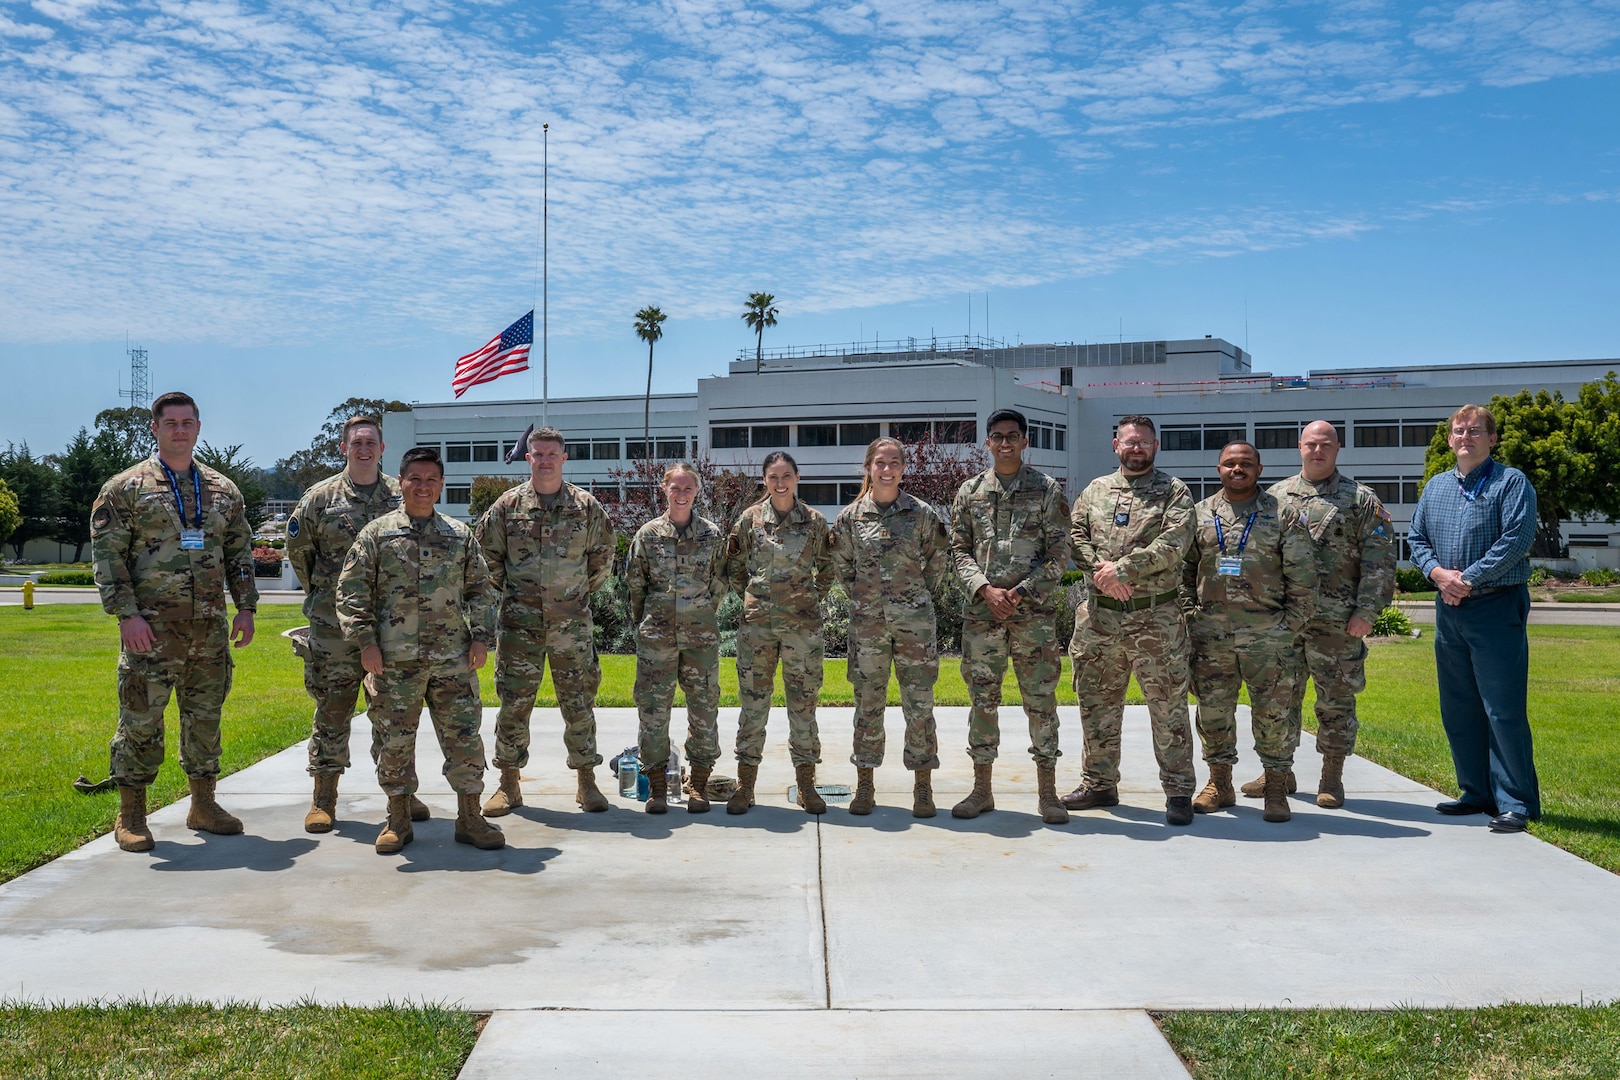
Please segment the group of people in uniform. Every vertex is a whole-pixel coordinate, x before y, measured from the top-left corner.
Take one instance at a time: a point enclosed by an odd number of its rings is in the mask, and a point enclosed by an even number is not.
[[[931,773],[940,766],[933,704],[939,665],[935,596],[953,573],[964,591],[961,670],[971,698],[967,745],[974,787],[950,812],[965,819],[993,810],[1003,677],[1011,662],[1028,722],[1043,821],[1064,824],[1072,811],[1118,804],[1121,722],[1131,673],[1145,694],[1170,825],[1235,805],[1236,703],[1247,684],[1262,776],[1241,790],[1263,801],[1266,821],[1287,821],[1306,678],[1316,680],[1321,807],[1343,805],[1342,764],[1354,748],[1367,633],[1393,593],[1395,553],[1388,514],[1372,491],[1337,472],[1338,431],[1321,420],[1303,428],[1300,473],[1262,491],[1260,451],[1244,441],[1220,449],[1220,491],[1198,503],[1183,482],[1156,468],[1157,432],[1149,416],[1124,416],[1112,438],[1119,469],[1088,484],[1071,507],[1059,482],[1026,464],[1027,418],[1008,408],[987,418],[989,469],[961,484],[946,519],[904,489],[906,446],[885,436],[867,446],[860,494],[830,522],[798,497],[799,468],[786,451],[762,462],[763,496],[728,525],[701,516],[701,476],[686,462],[669,465],[659,486],[666,510],[636,531],[624,569],[636,634],[640,758],[651,782],[646,812],[667,813],[671,714],[677,685],[687,702],[688,812],[709,811],[709,779],[719,760],[719,604],[739,593],[737,778],[725,810],[742,815],[752,806],[777,668],[781,667],[799,806],[815,815],[827,809],[815,786],[821,751],[816,715],[823,665],[820,601],[839,582],[850,596],[848,673],[855,692],[853,815],[872,814],[891,670],[899,685],[915,817],[935,815]],[[407,449],[396,478],[381,474],[381,423],[355,416],[343,426],[344,470],[308,490],[287,520],[287,555],[306,591],[305,687],[316,702],[308,755],[314,790],[305,830],[331,830],[357,702],[366,694],[377,777],[389,803],[376,850],[397,853],[430,811],[416,796],[415,739],[424,704],[445,755],[444,775],[457,796],[456,840],[489,850],[505,844],[496,819],[522,806],[532,710],[549,659],[579,807],[604,812],[593,706],[600,679],[589,599],[612,573],[616,541],[605,511],[587,490],[564,481],[565,436],[546,426],[527,435],[530,479],[503,493],[472,528],[437,511],[444,470],[436,448]],[[201,418],[191,397],[171,392],[153,403],[155,455],[108,481],[91,512],[94,568],[106,610],[120,619],[119,718],[110,768],[121,797],[115,839],[126,851],[152,848],[144,795],[163,758],[163,714],[171,692],[179,697],[182,765],[192,788],[188,826],[209,833],[240,833],[242,823],[215,802],[221,707],[230,687],[231,647],[250,643],[257,599],[243,498],[229,479],[192,458]],[[1068,644],[1083,728],[1083,777],[1074,791],[1058,796],[1060,643],[1057,617],[1071,560],[1090,585]],[[493,647],[498,698],[493,763],[500,777],[486,800],[478,675]],[[1197,795],[1189,689],[1209,780]],[[227,630],[226,592],[238,610]]]

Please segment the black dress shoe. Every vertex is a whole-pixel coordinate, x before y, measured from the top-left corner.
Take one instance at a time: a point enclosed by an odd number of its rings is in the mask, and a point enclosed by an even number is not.
[[[1436,805],[1435,809],[1441,814],[1447,816],[1464,816],[1478,814],[1495,814],[1494,808],[1459,799],[1442,802]]]
[[[1513,833],[1525,831],[1528,819],[1525,814],[1509,811],[1497,815],[1491,818],[1489,825],[1490,831],[1500,833]]]
[[[1166,819],[1168,824],[1176,826],[1190,826],[1193,822],[1193,816],[1192,801],[1190,796],[1172,796],[1167,799],[1166,808]]]

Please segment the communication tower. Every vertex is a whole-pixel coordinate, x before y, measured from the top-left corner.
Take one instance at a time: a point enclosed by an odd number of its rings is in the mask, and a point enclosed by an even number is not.
[[[129,399],[132,407],[150,408],[151,396],[149,388],[148,353],[147,348],[140,346],[130,346],[126,351],[130,359],[131,379],[131,389],[119,391],[121,397]]]

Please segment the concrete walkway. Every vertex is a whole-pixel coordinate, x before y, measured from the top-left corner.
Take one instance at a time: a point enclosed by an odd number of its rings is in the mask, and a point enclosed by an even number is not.
[[[425,998],[496,1012],[464,1076],[610,1076],[680,1060],[751,1076],[1060,1076],[1168,1077],[1186,1075],[1142,1009],[1443,1005],[1620,999],[1620,878],[1530,837],[1490,835],[1482,818],[1445,819],[1432,812],[1438,794],[1356,758],[1347,767],[1348,809],[1324,812],[1302,792],[1290,824],[1265,825],[1253,800],[1179,830],[1166,827],[1142,707],[1128,716],[1122,806],[1052,828],[1039,822],[1019,710],[1004,710],[1009,745],[996,774],[998,810],[971,822],[949,818],[948,807],[970,787],[964,708],[940,710],[944,769],[936,775],[941,816],[923,822],[909,816],[909,775],[894,761],[879,772],[880,808],[863,820],[836,806],[819,823],[789,804],[784,716],[773,714],[757,809],[746,815],[650,815],[615,794],[610,812],[585,816],[574,807],[556,711],[539,710],[523,809],[502,821],[510,846],[488,854],[451,841],[452,802],[430,734],[420,740],[424,796],[436,813],[399,857],[373,853],[384,801],[365,769],[342,788],[339,828],[320,838],[301,831],[309,790],[299,746],[221,782],[222,802],[246,820],[247,836],[204,839],[184,828],[182,804],[154,814],[155,852],[124,854],[106,837],[0,888],[0,995],[41,1002],[170,995],[217,1000],[368,1002]],[[849,782],[850,709],[822,709],[823,782]],[[606,708],[598,713],[605,756],[634,740],[634,711]],[[1074,710],[1065,708],[1064,786],[1079,776]],[[365,762],[370,730],[357,720],[353,755]],[[1316,764],[1307,739],[1299,771],[1308,788]],[[890,711],[891,756],[898,757],[900,718]],[[737,720],[728,708],[720,721],[728,743]]]

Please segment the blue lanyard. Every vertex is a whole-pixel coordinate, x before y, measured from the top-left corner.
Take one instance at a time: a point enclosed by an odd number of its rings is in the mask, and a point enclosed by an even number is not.
[[[1243,553],[1251,531],[1257,517],[1258,511],[1253,511],[1249,515],[1237,549],[1238,556]],[[1220,552],[1223,556],[1227,553],[1222,520],[1217,512],[1214,518]]]
[[[1466,501],[1473,502],[1478,500],[1491,476],[1494,464],[1494,458],[1488,458],[1481,470],[1481,476],[1471,492],[1467,486],[1464,476],[1457,476],[1460,492]]]
[[[171,485],[172,491],[176,499],[182,526],[185,527],[185,508],[177,477],[173,470],[160,458],[160,464]],[[191,472],[193,479],[196,504],[196,514],[195,527],[201,529],[204,525],[201,495],[200,472],[194,461]]]

